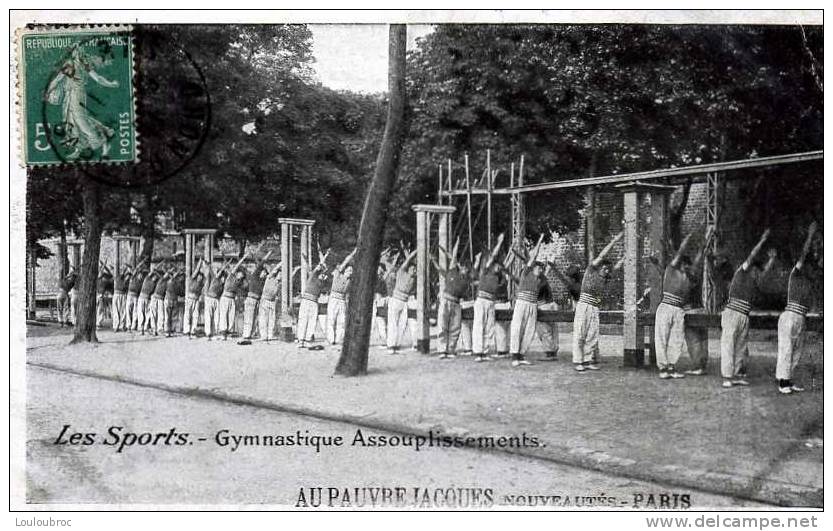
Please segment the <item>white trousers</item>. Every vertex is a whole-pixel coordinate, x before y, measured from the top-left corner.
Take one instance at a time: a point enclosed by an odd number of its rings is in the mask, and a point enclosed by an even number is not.
[[[183,319],[183,333],[194,335],[196,332],[197,325],[199,320],[199,301],[197,296],[190,295],[185,298],[185,303]]]
[[[276,310],[275,301],[265,300],[261,300],[258,312],[258,327],[261,340],[271,340],[275,338],[277,314]]]
[[[121,330],[126,328],[126,314],[125,309],[127,296],[123,293],[114,293],[112,300],[111,314],[112,318],[112,326],[113,330]]]
[[[127,330],[131,329],[134,321],[134,315],[136,311],[137,302],[138,296],[135,294],[127,293],[124,310],[124,328]]]
[[[219,309],[218,332],[221,332],[225,334],[231,333],[234,329],[234,325],[236,317],[236,302],[234,297],[222,296],[219,302]]]
[[[300,302],[298,319],[297,336],[301,341],[312,341],[315,333],[318,317],[318,303],[308,299],[302,298]]]
[[[779,316],[778,327],[778,352],[776,368],[776,378],[780,380],[789,380],[802,355],[804,340],[805,317],[793,311],[785,311]]]
[[[387,348],[397,348],[401,346],[402,337],[405,333],[408,326],[408,319],[407,312],[409,304],[393,297],[389,297],[387,311]]]
[[[459,303],[450,301],[443,297],[441,297],[439,302],[437,319],[440,330],[438,352],[451,354],[455,353],[461,329],[461,315],[462,309]]]
[[[684,321],[686,312],[681,308],[661,302],[656,311],[654,329],[654,337],[657,365],[660,370],[666,370],[676,365],[683,352],[685,337]]]
[[[328,301],[327,308],[326,330],[327,340],[332,344],[340,344],[343,340],[345,330],[346,312],[346,300],[330,297]]]
[[[384,317],[378,315],[378,308],[386,307],[387,303],[386,298],[377,293],[374,297],[374,317],[373,321],[375,330],[377,335],[383,344],[386,344],[387,334],[387,324]]]
[[[510,351],[513,355],[518,354],[525,355],[534,339],[537,319],[537,304],[532,302],[521,300],[517,300],[514,309],[512,319],[510,326]]]
[[[205,296],[204,301],[204,329],[206,336],[210,337],[219,331],[219,301],[217,298]]]
[[[749,319],[747,315],[727,307],[723,312],[721,318],[721,375],[725,378],[731,378],[739,376],[745,372],[747,361],[749,355],[748,348]]]
[[[473,311],[472,334],[472,350],[475,355],[487,355],[495,339],[495,302],[484,298],[477,298],[474,303]]]
[[[136,306],[134,309],[133,324],[133,330],[144,330],[145,328],[148,317],[150,302],[147,296],[140,295],[137,299]]]
[[[244,312],[243,335],[243,339],[250,339],[253,337],[255,330],[255,326],[257,323],[257,316],[259,309],[259,299],[255,299],[247,296],[244,303]]]
[[[599,339],[599,309],[592,305],[579,301],[576,306],[575,310],[573,326],[573,363],[592,363],[598,361]]]

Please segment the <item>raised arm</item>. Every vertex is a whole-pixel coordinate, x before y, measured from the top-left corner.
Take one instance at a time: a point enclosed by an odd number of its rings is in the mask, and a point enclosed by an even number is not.
[[[347,266],[352,262],[357,251],[357,248],[354,248],[337,267],[338,273],[342,273]]]
[[[529,256],[529,258],[526,263],[527,268],[531,267],[536,260],[540,250],[544,235],[540,234],[537,242],[535,246]]]
[[[592,267],[599,267],[599,266],[606,256],[612,249],[615,244],[622,239],[623,235],[623,231],[620,231],[591,262]]]
[[[581,283],[569,278],[552,262],[548,262],[550,269],[555,275],[568,289],[576,291],[580,289]]]
[[[120,83],[116,80],[109,80],[105,78],[93,70],[89,70],[88,72],[91,78],[97,83],[102,86],[109,88],[118,88]]]
[[[197,264],[197,265],[192,273],[191,277],[192,279],[196,279],[199,274],[201,273],[204,262],[204,258],[202,256]]]
[[[446,277],[448,271],[440,266],[434,257],[431,257],[431,262],[437,270],[440,275],[444,278]]]
[[[273,250],[269,250],[262,258],[257,261],[257,267],[261,267],[268,259],[273,253]]]
[[[815,233],[817,229],[817,224],[814,220],[810,226],[808,230],[808,234],[805,240],[801,253],[800,257],[795,266],[798,270],[802,269],[808,253]]]
[[[407,270],[408,267],[412,261],[416,254],[416,250],[414,250],[409,253],[399,268],[399,271],[403,271]]]
[[[486,268],[490,267],[499,253],[501,247],[504,240],[504,233],[500,233],[497,239],[496,243],[488,257],[486,264],[485,263]]]
[[[244,254],[233,267],[231,270],[232,272],[237,271],[237,270],[249,256],[250,255],[250,251],[246,251]]]
[[[692,265],[695,269],[700,266],[705,256],[706,251],[710,244],[714,233],[714,227],[709,227],[706,232],[703,243],[693,261]]]
[[[473,271],[480,271],[479,267],[481,262],[482,254],[481,252],[478,252],[475,256],[474,262],[472,266]]]
[[[752,250],[746,260],[742,263],[741,268],[747,270],[757,255],[763,247],[770,234],[771,230],[767,228],[762,235],[758,242]]]
[[[688,246],[692,239],[694,232],[692,231],[686,235],[676,253],[672,259],[669,265],[674,268],[677,268]]]
[[[768,251],[768,259],[763,268],[760,277],[762,278],[769,273],[772,268],[777,257],[777,250],[774,248],[770,248]]]

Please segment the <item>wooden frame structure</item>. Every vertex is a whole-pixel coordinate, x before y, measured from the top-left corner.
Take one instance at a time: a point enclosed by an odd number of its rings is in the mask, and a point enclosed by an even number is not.
[[[430,285],[430,260],[429,255],[431,247],[430,236],[430,228],[435,217],[438,219],[438,246],[450,251],[449,243],[451,238],[451,217],[456,209],[451,206],[419,204],[411,206],[416,213],[417,229],[417,244],[416,248],[417,268],[416,296],[417,350],[427,354],[430,350],[430,327],[428,310],[430,305],[429,291]],[[446,254],[439,252],[438,257],[438,263],[443,269],[448,266]],[[440,291],[444,290],[445,280],[440,276]]]
[[[478,195],[485,196],[488,209],[488,239],[491,243],[492,220],[491,215],[493,196],[509,196],[512,207],[511,225],[513,246],[519,245],[525,237],[525,216],[524,194],[545,191],[586,187],[591,205],[595,198],[595,186],[615,186],[623,192],[625,224],[625,281],[624,306],[622,316],[625,366],[644,366],[644,329],[647,315],[639,315],[636,303],[639,299],[639,261],[642,255],[642,233],[638,216],[641,196],[648,194],[651,198],[650,246],[663,267],[667,258],[668,196],[674,187],[666,184],[684,181],[704,180],[707,184],[706,227],[716,229],[718,224],[718,184],[721,175],[729,172],[754,168],[763,168],[823,160],[823,149],[807,152],[696,165],[648,171],[529,184],[523,183],[523,157],[521,161],[518,182],[514,183],[514,164],[511,171],[509,187],[495,188],[490,153],[486,152],[489,178],[486,186],[472,187],[468,179],[465,188],[451,186],[451,160],[448,161],[448,177],[444,188],[441,165],[438,192],[438,205],[445,199],[449,206],[455,197],[465,196],[468,210],[469,230],[471,235],[471,198]],[[661,278],[649,282],[652,289],[651,311],[655,311],[661,290]],[[712,274],[705,265],[703,273],[704,295],[708,296],[713,290]],[[719,316],[707,315],[691,321],[702,325],[719,322]],[[546,320],[569,320],[560,311],[558,316],[542,316]],[[716,309],[705,299],[706,310],[713,313]],[[713,251],[717,241],[713,239],[711,243]]]
[[[204,237],[204,246],[203,257],[205,261],[209,266],[209,271],[206,277],[206,283],[212,282],[213,272],[214,244],[217,229],[193,228],[187,228],[180,231],[185,240],[185,292],[190,294],[190,289],[191,279],[194,272],[196,242],[199,237]]]
[[[293,238],[296,227],[300,230],[300,242],[301,290],[305,290],[307,278],[309,276],[312,251],[312,228],[315,223],[312,219],[278,218],[281,228],[281,309],[280,337],[285,341],[294,341],[291,323],[286,318],[293,307],[293,277],[292,273],[293,267]]]
[[[117,235],[113,235],[112,238],[115,243],[115,255],[114,274],[118,274],[121,269],[122,261],[122,243],[125,242],[127,243],[131,258],[130,263],[131,267],[136,266],[136,259],[139,253],[139,247],[141,238],[137,236]]]

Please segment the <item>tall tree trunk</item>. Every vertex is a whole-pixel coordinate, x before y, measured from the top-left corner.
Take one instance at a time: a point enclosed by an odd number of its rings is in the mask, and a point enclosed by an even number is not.
[[[100,245],[102,228],[100,190],[100,185],[94,180],[86,176],[81,177],[84,217],[84,251],[78,281],[78,299],[76,309],[77,313],[74,328],[74,337],[71,343],[88,342],[97,342],[96,329],[96,287],[99,270]]]
[[[406,25],[391,25],[389,31],[389,104],[385,130],[373,178],[366,197],[359,229],[354,271],[349,291],[349,304],[343,349],[335,371],[337,375],[354,376],[366,374],[367,370],[370,335],[374,309],[373,304],[374,294],[390,195],[396,178],[405,127],[404,114],[406,99],[405,85]]]

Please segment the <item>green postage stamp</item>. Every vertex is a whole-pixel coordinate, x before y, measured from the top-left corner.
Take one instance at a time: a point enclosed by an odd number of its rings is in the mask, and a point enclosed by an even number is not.
[[[22,130],[23,159],[26,165],[43,165],[69,163],[136,162],[138,157],[133,76],[133,44],[130,28],[124,26],[80,27],[44,27],[19,32],[17,36],[20,123]]]

